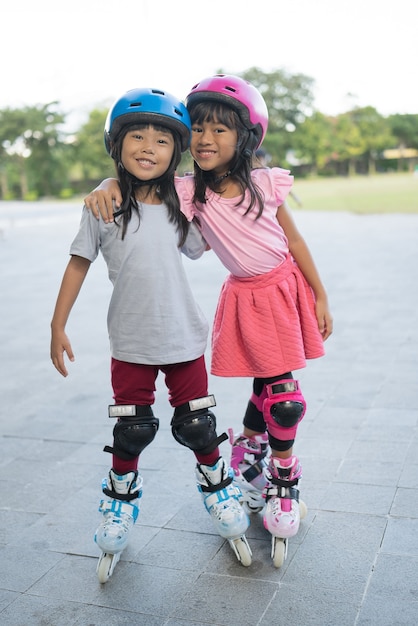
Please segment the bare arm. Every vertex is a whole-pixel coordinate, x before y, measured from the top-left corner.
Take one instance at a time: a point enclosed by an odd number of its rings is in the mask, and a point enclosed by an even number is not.
[[[333,320],[329,309],[327,293],[320,277],[309,249],[304,239],[297,228],[290,212],[285,205],[281,205],[278,209],[277,214],[277,218],[284,231],[288,241],[290,252],[314,293],[316,302],[316,315],[318,323],[318,327],[324,341],[331,335],[333,328]]]
[[[68,374],[64,361],[64,352],[66,353],[70,361],[74,361],[74,356],[70,342],[65,332],[65,328],[70,313],[79,293],[90,266],[90,261],[84,258],[77,256],[72,256],[65,271],[57,299],[55,308],[51,324],[51,342],[50,353],[52,362],[59,373],[66,377]]]
[[[113,222],[113,206],[120,207],[122,203],[122,197],[117,179],[109,178],[102,181],[98,187],[88,194],[84,200],[85,205],[98,219],[99,213],[105,223]]]

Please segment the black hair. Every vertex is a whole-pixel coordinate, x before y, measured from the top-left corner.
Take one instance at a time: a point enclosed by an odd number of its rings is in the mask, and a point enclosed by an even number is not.
[[[149,127],[151,123],[135,124],[130,123],[122,128],[112,144],[111,155],[114,160],[122,196],[122,204],[120,208],[114,215],[115,223],[122,228],[122,240],[124,237],[133,212],[137,213],[140,224],[140,205],[136,198],[136,189],[142,185],[150,185],[149,194],[155,191],[161,200],[167,207],[169,221],[175,224],[179,235],[179,248],[185,243],[189,228],[189,223],[180,209],[180,201],[174,183],[175,172],[181,159],[181,138],[177,132],[161,124],[151,124],[157,131],[170,132],[174,140],[174,150],[170,164],[166,172],[159,177],[150,181],[141,181],[128,172],[124,167],[121,160],[122,144],[127,133],[133,130],[139,130]]]
[[[264,202],[262,192],[251,178],[252,160],[257,139],[254,133],[247,129],[236,111],[226,104],[213,100],[207,100],[195,103],[190,103],[188,108],[192,124],[202,124],[206,122],[213,122],[221,124],[232,130],[236,130],[238,138],[235,154],[231,162],[227,175],[237,182],[241,191],[241,196],[236,206],[242,203],[247,189],[250,193],[250,203],[244,215],[248,214],[254,207],[258,206],[257,218],[261,216]],[[220,193],[220,185],[225,177],[217,177],[213,171],[203,172],[195,162],[194,167],[195,185],[194,202],[205,204],[207,200],[206,195],[206,187],[217,193]]]

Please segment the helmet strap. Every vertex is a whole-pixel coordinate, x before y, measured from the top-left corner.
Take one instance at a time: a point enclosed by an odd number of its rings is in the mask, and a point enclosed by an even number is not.
[[[238,149],[234,166],[232,168],[228,173],[228,176],[233,175],[240,169],[241,165],[245,162],[250,162],[252,158],[257,142],[257,139],[253,132],[247,130],[247,136],[242,144]]]
[[[214,182],[216,186],[217,185],[225,179],[231,175],[231,170],[228,170],[226,173],[216,178],[215,178]]]
[[[125,176],[129,178],[134,186],[135,187],[150,186],[150,187],[154,186],[158,186],[161,181],[165,179],[166,174],[165,173],[161,176],[156,178],[145,181],[139,179],[133,175],[126,169],[120,160],[118,163],[118,169],[123,171]],[[159,187],[157,190],[157,195],[159,192]]]
[[[251,159],[256,148],[257,141],[257,137],[255,135],[252,131],[248,131],[248,136],[244,144],[243,145],[241,152],[242,156],[246,159]]]

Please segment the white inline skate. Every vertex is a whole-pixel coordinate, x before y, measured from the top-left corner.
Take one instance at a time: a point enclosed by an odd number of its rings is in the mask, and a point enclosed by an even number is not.
[[[227,539],[237,558],[246,567],[251,564],[252,553],[246,538],[245,533],[249,526],[249,519],[242,505],[242,495],[238,487],[233,484],[233,472],[221,456],[215,465],[211,466],[201,464],[197,464],[196,470],[197,484],[205,506],[211,517],[215,527],[220,536]]]
[[[110,499],[100,501],[99,511],[105,516],[97,529],[94,540],[102,551],[96,571],[100,583],[104,583],[110,578],[119,559],[128,542],[130,532],[138,516],[139,510],[138,502],[142,494],[142,480],[137,471],[132,471],[124,475],[118,475],[111,469],[108,476],[103,480],[102,487],[103,491]]]
[[[249,438],[242,434],[238,435],[234,435],[233,430],[228,428],[229,440],[232,446],[230,465],[234,472],[234,483],[240,488],[247,511],[251,513],[258,513],[265,507],[265,501],[263,493],[267,483],[264,471],[267,466],[268,440],[268,434],[264,433]]]
[[[266,506],[263,522],[265,527],[272,535],[272,546],[271,555],[274,565],[278,568],[282,566],[287,555],[287,543],[289,538],[294,536],[298,531],[301,518],[305,517],[307,510],[305,503],[299,500],[299,491],[297,486],[301,473],[301,466],[296,456],[292,456],[288,459],[282,459],[271,457],[266,473],[268,483],[265,490]]]

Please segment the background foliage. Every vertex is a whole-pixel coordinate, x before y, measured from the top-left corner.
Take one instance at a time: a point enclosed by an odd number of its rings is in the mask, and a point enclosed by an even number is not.
[[[302,74],[290,74],[280,69],[267,73],[254,66],[241,74],[259,89],[266,101],[269,111],[269,129],[262,146],[271,157],[270,164],[289,168],[298,178],[367,175],[379,172],[402,171],[414,171],[418,163],[418,114],[398,114],[384,117],[372,106],[351,109],[336,116],[328,116],[315,109],[313,95],[314,79]],[[0,109],[0,199],[35,199],[47,197],[67,197],[88,192],[101,179],[114,174],[114,165],[104,149],[103,130],[108,108],[97,108],[91,111],[86,122],[74,133],[69,134],[65,127],[66,117],[57,101],[45,104],[17,109]],[[191,157],[186,153],[179,168],[179,175],[192,169]]]

